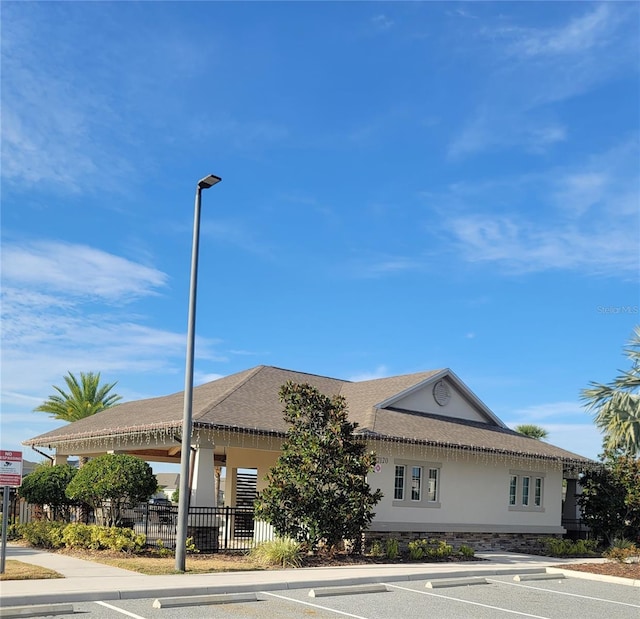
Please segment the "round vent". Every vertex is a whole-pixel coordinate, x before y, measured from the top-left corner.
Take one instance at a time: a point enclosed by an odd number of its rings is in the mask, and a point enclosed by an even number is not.
[[[433,395],[436,402],[441,406],[447,405],[451,397],[451,393],[449,387],[443,380],[439,380],[434,386],[433,391]]]

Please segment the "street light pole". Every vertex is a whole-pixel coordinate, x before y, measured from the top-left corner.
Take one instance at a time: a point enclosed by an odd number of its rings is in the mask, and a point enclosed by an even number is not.
[[[188,514],[190,494],[190,467],[192,423],[194,353],[195,343],[195,325],[197,285],[201,196],[202,191],[220,182],[221,178],[214,175],[209,175],[198,182],[196,191],[191,266],[187,337],[184,402],[181,442],[181,460],[175,558],[175,567],[177,571],[184,572],[186,559],[186,544],[188,524]]]

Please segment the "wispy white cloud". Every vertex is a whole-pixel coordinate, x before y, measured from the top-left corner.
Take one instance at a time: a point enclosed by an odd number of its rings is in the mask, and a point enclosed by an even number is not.
[[[370,371],[365,371],[354,374],[346,379],[350,381],[357,382],[372,380],[380,378],[384,378],[390,376],[389,369],[384,365],[378,365],[374,370]]]
[[[361,258],[353,261],[346,271],[354,277],[363,278],[376,278],[411,271],[423,269],[426,262],[419,257],[380,255],[375,255],[367,259]]]
[[[167,284],[168,275],[158,270],[88,246],[54,241],[34,241],[19,244],[5,243],[3,247],[3,279],[10,284],[19,283],[22,289],[26,288],[32,303],[70,303],[54,299],[42,292],[54,290],[65,295],[100,298],[111,301],[119,301],[152,294]]]
[[[205,112],[193,102],[198,100],[202,76],[214,71],[222,56],[218,38],[196,41],[180,29],[159,28],[148,20],[148,7],[129,8],[127,21],[119,18],[119,11],[107,3],[51,3],[33,4],[15,3],[3,5],[2,68],[2,178],[7,186],[35,188],[45,184],[51,192],[92,194],[100,178],[100,192],[125,193],[137,185],[143,172],[154,169],[169,143],[174,153],[187,146],[192,151],[215,140],[219,148],[257,155],[263,147],[282,143],[290,134],[287,126],[259,115],[243,117],[224,108],[224,103],[207,101]],[[92,33],[90,40],[85,37],[88,30]],[[92,28],[98,20],[101,28]]]
[[[166,284],[166,275],[160,271],[87,246],[50,242],[26,242],[19,245],[8,243],[3,248],[2,320],[3,328],[2,367],[3,399],[18,405],[32,404],[34,398],[44,399],[53,384],[69,371],[100,371],[107,375],[120,376],[127,372],[174,374],[181,371],[184,357],[185,335],[148,325],[149,319],[125,308],[124,302],[133,303],[136,299],[153,295]],[[217,359],[212,340],[198,338],[196,344],[198,359]]]
[[[23,187],[34,187],[45,182],[51,187],[73,192],[91,189],[98,171],[104,182],[105,176],[121,180],[133,171],[130,165],[112,146],[113,132],[104,128],[122,124],[107,92],[98,88],[87,88],[87,81],[93,82],[104,71],[118,72],[117,65],[110,63],[106,53],[96,56],[89,79],[88,72],[74,72],[78,52],[71,44],[43,45],[38,36],[39,28],[47,28],[46,21],[38,12],[24,13],[19,6],[3,6],[2,66],[3,70],[2,176],[5,182],[19,184]],[[69,26],[74,21],[70,15]]]
[[[394,26],[395,21],[384,14],[378,14],[373,16],[370,20],[370,24],[374,30],[379,31],[384,31],[388,30]]]
[[[562,401],[534,405],[514,410],[503,416],[505,423],[512,428],[521,424],[533,424],[538,425],[547,430],[548,434],[546,441],[574,453],[596,459],[602,450],[602,435],[578,401]],[[559,419],[563,419],[562,423],[557,423]]]
[[[577,8],[582,12],[559,27],[541,28],[484,24],[475,34],[483,41],[490,40],[491,46],[483,46],[483,52],[493,51],[489,64],[492,68],[481,91],[476,96],[478,104],[451,139],[447,152],[448,157],[455,160],[480,152],[519,148],[534,154],[541,154],[570,137],[570,130],[558,117],[558,112],[548,104],[565,101],[604,83],[620,74],[624,68],[636,72],[638,52],[637,30],[628,26],[638,19],[636,7],[608,4]]]
[[[579,420],[583,420],[589,418],[584,409],[579,402],[573,401],[561,401],[528,406],[520,409],[513,410],[510,414],[510,423],[515,424],[531,423],[538,424],[547,420],[561,417],[565,419],[570,418],[575,418]]]
[[[241,356],[256,356],[264,354],[259,352],[253,351],[243,350],[231,349],[230,351],[229,349],[229,354]]]
[[[603,3],[595,6],[592,10],[571,19],[563,26],[554,28],[521,30],[517,41],[512,45],[512,52],[526,56],[552,56],[582,54],[607,46],[610,37],[614,35],[614,30],[621,16],[607,4]]]
[[[559,230],[512,218],[476,215],[453,219],[450,223],[451,231],[459,241],[458,248],[469,261],[499,263],[505,271],[516,273],[533,272],[548,270],[584,270],[598,275],[610,274],[617,275],[635,273],[638,267],[637,240],[632,232],[620,237],[620,229],[607,231],[589,232],[571,227]]]
[[[508,111],[498,105],[494,107],[490,105],[486,109],[478,111],[475,116],[453,139],[449,145],[447,155],[452,159],[457,159],[481,151],[516,147],[522,147],[528,152],[535,154],[545,153],[552,145],[567,140],[567,128],[557,121],[544,118],[537,118],[533,116],[524,117],[522,109],[518,110],[513,108]]]
[[[431,208],[443,215],[445,234],[452,238],[456,255],[469,262],[498,264],[504,272],[518,273],[551,270],[570,270],[626,278],[638,274],[638,242],[640,221],[637,208],[640,173],[637,167],[637,141],[631,140],[570,167],[549,169],[545,172],[474,183],[460,183],[452,185],[439,196],[432,192],[424,196]]]
[[[224,375],[217,373],[210,373],[194,372],[194,382],[197,386],[203,384],[217,380],[223,377]]]

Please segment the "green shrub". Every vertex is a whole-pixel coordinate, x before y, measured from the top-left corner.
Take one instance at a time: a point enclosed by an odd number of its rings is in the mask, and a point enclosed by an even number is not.
[[[384,554],[382,546],[382,542],[379,540],[373,540],[368,554],[372,557],[377,558],[384,556]]]
[[[424,550],[422,542],[427,540],[413,540],[408,543],[408,547],[409,557],[412,560],[419,560],[423,558],[424,554]]]
[[[171,549],[166,547],[162,539],[157,539],[156,542],[156,548],[157,554],[161,557],[165,557],[169,556],[173,554]]]
[[[294,540],[289,538],[277,538],[273,540],[260,543],[250,550],[250,556],[257,562],[262,565],[269,566],[294,567],[299,567],[302,563],[302,549],[301,544]]]
[[[18,527],[20,537],[32,546],[51,549],[63,547],[62,532],[65,524],[57,521],[43,521],[35,521],[23,524]]]
[[[575,554],[580,555],[590,555],[597,554],[598,544],[598,540],[584,540],[580,539],[575,542],[574,546]]]
[[[409,556],[411,560],[417,560],[423,559],[432,560],[441,560],[446,559],[452,556],[454,552],[453,547],[442,540],[430,539],[418,539],[408,543]]]
[[[146,541],[146,536],[137,534],[131,528],[117,527],[102,527],[94,526],[92,534],[92,543],[97,544],[99,549],[106,549],[131,553],[132,552],[138,552],[144,548]]]
[[[188,553],[192,553],[196,554],[200,552],[200,551],[196,546],[193,537],[187,537],[185,542],[186,552]]]
[[[555,538],[549,537],[538,540],[543,544],[545,553],[549,556],[561,557],[576,556],[591,556],[596,555],[597,542],[594,540],[581,540],[573,541],[569,539]]]
[[[394,539],[387,539],[385,547],[385,555],[387,559],[391,560],[395,560],[399,555],[399,545],[398,540]]]
[[[138,535],[131,529],[114,527],[104,527],[79,523],[66,524],[60,522],[38,521],[15,526],[17,539],[23,539],[33,546],[52,549],[62,547],[97,550],[111,550],[127,552],[137,552],[143,549],[146,543],[146,536]]]
[[[475,556],[475,552],[473,548],[467,545],[464,544],[459,547],[457,551],[460,556],[466,559],[470,559],[474,557]]]
[[[63,535],[63,541],[65,546],[69,548],[96,549],[96,548],[92,543],[92,526],[81,523],[73,523],[68,525],[64,528]]]
[[[20,531],[20,524],[16,523],[13,523],[8,526],[7,531],[7,540],[10,541],[18,540],[22,538],[22,535]]]

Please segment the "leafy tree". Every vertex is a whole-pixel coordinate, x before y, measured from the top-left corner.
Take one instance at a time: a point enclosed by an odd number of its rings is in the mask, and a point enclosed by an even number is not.
[[[539,440],[546,439],[548,436],[548,431],[540,426],[533,424],[523,424],[515,426],[515,429],[517,432],[526,436]]]
[[[597,538],[602,539],[610,546],[615,539],[629,539],[640,543],[640,460],[618,452],[609,451],[604,454],[602,468],[591,470],[584,475],[580,482],[583,488],[582,494],[578,495],[577,502],[581,506],[583,519]]]
[[[605,433],[604,445],[605,449],[612,450],[621,449],[632,457],[640,454],[640,325],[634,329],[634,334],[625,349],[626,355],[631,362],[631,369],[619,373],[614,380],[606,384],[591,382],[591,387],[582,391],[582,398],[588,411],[595,413],[595,422],[598,428]]]
[[[321,542],[330,550],[342,541],[358,538],[373,518],[373,508],[383,496],[379,489],[373,493],[365,478],[375,464],[375,453],[367,453],[364,438],[353,435],[358,424],[348,422],[345,398],[338,396],[329,398],[310,385],[289,382],[280,389],[280,400],[285,404],[284,419],[290,424],[280,457],[267,476],[268,486],[260,494],[256,502],[256,517],[270,522],[279,536],[290,537],[306,544],[314,551]]]
[[[136,457],[124,454],[107,454],[91,460],[81,468],[68,486],[66,493],[69,498],[85,502],[95,510],[102,509],[107,526],[119,526],[124,509],[133,507],[139,503],[147,501],[157,490],[158,484],[150,466],[145,462]]]
[[[30,503],[44,507],[46,505],[52,509],[52,519],[59,519],[68,520],[69,514],[69,508],[74,502],[68,498],[65,492],[68,485],[77,473],[76,469],[67,464],[51,466],[42,463],[32,472],[24,477],[18,491],[19,495]]]
[[[100,385],[100,373],[80,373],[80,381],[70,372],[64,377],[69,393],[54,385],[53,387],[58,393],[52,395],[44,402],[33,410],[48,413],[58,420],[72,422],[89,416],[111,407],[122,399],[118,394],[108,394],[117,383]]]

